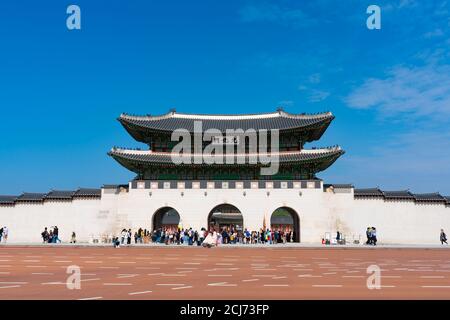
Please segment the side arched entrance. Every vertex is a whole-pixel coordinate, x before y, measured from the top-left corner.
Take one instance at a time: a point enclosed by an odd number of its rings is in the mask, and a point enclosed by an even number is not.
[[[163,207],[159,209],[153,214],[152,223],[153,230],[164,229],[176,229],[178,226],[180,222],[180,216],[178,212],[174,208],[170,207]]]
[[[271,226],[271,230],[276,230],[284,232],[292,232],[292,236],[293,242],[300,242],[300,220],[298,215],[296,211],[289,207],[278,207],[272,214],[270,220]]]

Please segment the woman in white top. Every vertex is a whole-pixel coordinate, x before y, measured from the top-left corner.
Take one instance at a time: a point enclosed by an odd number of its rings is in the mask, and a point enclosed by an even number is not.
[[[209,248],[213,247],[217,245],[217,234],[215,230],[213,233],[209,232],[202,244],[204,247],[208,247]]]

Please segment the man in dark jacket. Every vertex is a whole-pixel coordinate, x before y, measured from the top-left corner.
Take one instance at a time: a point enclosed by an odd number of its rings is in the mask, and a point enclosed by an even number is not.
[[[445,233],[443,229],[441,229],[440,238],[440,240],[442,245],[445,244],[443,243],[448,244],[447,242],[447,238]]]

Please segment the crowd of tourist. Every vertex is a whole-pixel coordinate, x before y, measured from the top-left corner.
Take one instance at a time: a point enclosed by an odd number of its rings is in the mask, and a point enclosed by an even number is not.
[[[134,234],[134,243],[152,243],[186,245],[194,245],[201,246],[203,242],[209,234],[215,233],[216,245],[225,244],[277,244],[294,242],[295,236],[294,232],[290,230],[272,230],[268,229],[264,230],[262,228],[258,231],[251,231],[247,229],[239,230],[232,225],[228,227],[217,228],[211,228],[208,232],[204,227],[199,230],[195,230],[191,228],[184,228],[172,226],[158,228],[152,232],[145,229],[139,228]],[[116,247],[124,244],[129,245],[132,243],[132,236],[133,234],[131,229],[123,229],[119,236],[113,238],[113,243]]]
[[[295,242],[296,236],[295,232],[286,227],[282,228],[264,229],[262,228],[258,231],[251,231],[247,229],[242,230],[231,225],[227,227],[211,227],[209,231],[203,228],[199,231],[187,228],[172,226],[161,227],[151,232],[149,230],[140,228],[133,234],[131,229],[122,229],[121,234],[110,239],[116,248],[121,245],[131,245],[134,237],[134,244],[145,244],[152,243],[184,245],[195,245],[199,246],[207,244],[207,247],[225,244],[282,244]],[[59,230],[57,226],[54,226],[49,229],[46,227],[41,233],[43,243],[61,243],[59,236]],[[377,231],[375,227],[367,227],[366,234],[367,240],[365,245],[377,245]],[[9,229],[5,226],[0,228],[0,243],[7,243]],[[447,244],[447,236],[442,228],[439,236],[441,244]],[[345,239],[342,238],[342,233],[337,230],[336,239],[337,244],[345,244]],[[76,233],[72,232],[70,243],[76,243]],[[323,237],[322,244],[330,244]]]
[[[43,232],[41,234],[42,240],[43,238],[43,243],[61,243],[61,241],[59,238],[59,230],[57,226],[53,226],[55,227],[51,227],[49,231],[47,227],[45,227]]]
[[[43,243],[60,243],[62,242],[59,237],[59,228],[56,226],[50,228],[50,230],[46,227],[45,226],[44,231],[41,232],[41,238],[42,236]],[[70,243],[76,243],[76,236],[75,232],[72,232]]]

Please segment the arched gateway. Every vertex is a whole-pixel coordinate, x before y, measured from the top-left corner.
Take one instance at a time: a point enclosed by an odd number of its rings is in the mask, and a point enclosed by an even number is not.
[[[180,220],[180,216],[179,214],[174,208],[170,207],[163,207],[159,209],[153,214],[152,222],[153,230],[157,230],[163,228],[175,229],[178,227]]]
[[[165,200],[178,193],[192,208],[186,211],[185,221],[197,222],[199,213],[204,196],[211,196],[223,193],[238,195],[232,189],[241,189],[242,195],[252,194],[251,201],[265,203],[271,191],[282,196],[282,201],[288,201],[293,189],[321,189],[321,184],[316,175],[330,166],[345,152],[338,146],[308,149],[304,145],[319,140],[335,117],[331,112],[312,114],[299,113],[294,114],[278,109],[274,112],[257,114],[219,115],[189,114],[179,113],[174,110],[162,115],[144,115],[140,116],[121,114],[119,120],[129,134],[137,141],[147,144],[149,148],[145,150],[128,149],[113,147],[109,153],[119,164],[136,173],[136,179],[131,184],[132,189],[148,189],[151,197],[153,190],[160,195],[151,199],[162,206]],[[244,228],[243,216],[237,208],[229,204],[221,204],[211,210],[206,221],[206,227],[234,226],[238,230]],[[300,240],[300,226],[298,214],[290,208],[284,208],[285,213],[282,218],[277,211],[272,225],[285,228],[291,226],[295,241]],[[155,212],[153,219],[153,229],[164,226],[164,216],[169,210]],[[191,143],[182,144],[182,148],[172,140],[174,132],[183,127],[183,143],[189,135]],[[267,141],[266,148],[257,147],[257,142]],[[275,161],[277,170],[271,176],[267,175],[269,168],[275,169]],[[173,213],[176,219],[168,225],[175,225],[180,219]],[[203,157],[214,149],[214,157],[205,157]],[[283,198],[283,189],[289,190]],[[210,136],[211,143],[203,138]],[[194,142],[198,141],[204,142],[199,146]],[[291,219],[288,221],[277,221],[277,219]],[[215,129],[212,137],[210,129]],[[268,189],[265,193],[259,189]],[[261,210],[260,215],[267,213]],[[261,226],[253,226],[257,229]]]
[[[217,230],[225,227],[230,228],[232,227],[239,231],[243,231],[243,217],[240,210],[236,207],[230,204],[222,204],[213,208],[210,212],[208,216],[208,229],[213,228]]]
[[[300,242],[300,224],[299,217],[296,211],[289,207],[279,207],[272,213],[270,221],[272,230],[278,230],[284,232],[291,232],[292,230],[293,236],[293,242]]]

